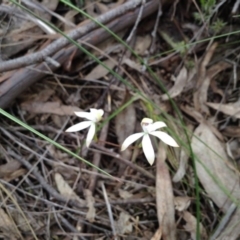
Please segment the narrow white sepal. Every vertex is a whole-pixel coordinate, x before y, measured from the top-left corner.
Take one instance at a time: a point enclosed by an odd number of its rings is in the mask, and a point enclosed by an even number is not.
[[[130,145],[137,140],[142,137],[145,133],[141,132],[143,133],[137,133],[133,134],[126,138],[122,145],[121,150],[122,151],[123,151]]]
[[[81,122],[72,126],[65,131],[68,132],[73,132],[80,131],[84,129],[89,127],[92,123],[91,121],[84,121],[82,122]]]
[[[95,116],[90,112],[74,112],[76,116],[77,114],[78,117],[85,118],[91,121],[95,121]]]
[[[150,138],[148,134],[147,134],[143,136],[142,145],[143,151],[150,165],[152,165],[153,164],[155,159],[155,155],[154,151]]]
[[[148,133],[150,134],[157,137],[162,141],[168,145],[172,146],[173,147],[179,147],[179,146],[175,140],[170,136],[167,133],[159,131],[155,131]]]
[[[94,137],[95,133],[95,124],[93,123],[92,122],[88,132],[86,140],[86,145],[88,148],[91,142]]]
[[[166,127],[166,124],[163,122],[159,121],[157,122],[153,122],[155,123],[148,125],[150,126],[147,126],[148,131],[151,132],[163,127]]]

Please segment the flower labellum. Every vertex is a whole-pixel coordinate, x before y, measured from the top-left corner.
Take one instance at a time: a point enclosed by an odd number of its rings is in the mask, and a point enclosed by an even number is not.
[[[147,159],[151,166],[154,163],[155,155],[151,140],[149,135],[155,136],[165,143],[173,147],[179,147],[175,140],[170,136],[166,133],[161,131],[155,131],[158,129],[166,126],[167,125],[163,122],[159,121],[153,123],[153,120],[149,118],[144,118],[141,123],[142,128],[144,132],[133,134],[126,138],[122,145],[121,150],[122,151],[123,151],[131,144],[137,140],[142,137],[142,145],[143,151]]]
[[[89,121],[84,121],[74,125],[66,130],[66,132],[73,132],[80,131],[84,129],[89,127],[89,129],[86,140],[86,145],[88,148],[94,136],[96,128],[96,123],[100,121],[101,120],[104,113],[105,112],[101,109],[90,109],[90,112],[75,112],[75,113],[78,117],[85,118]]]

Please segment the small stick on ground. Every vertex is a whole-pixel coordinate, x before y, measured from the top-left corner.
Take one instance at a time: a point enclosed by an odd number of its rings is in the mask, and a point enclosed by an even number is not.
[[[60,219],[62,223],[63,223],[66,228],[67,228],[72,232],[70,233],[74,233],[78,234],[77,236],[82,240],[88,240],[83,236],[79,236],[80,232],[65,218],[60,214],[57,214],[57,215]]]
[[[140,172],[147,177],[151,179],[155,180],[155,178],[150,172],[139,166],[135,164],[130,161],[123,158],[118,154],[108,149],[101,146],[99,146],[96,144],[93,146],[97,148],[97,149],[90,149],[93,151],[97,151],[101,150],[102,154],[104,154],[110,156],[119,160],[128,166],[135,170]],[[100,150],[97,150],[98,148]]]
[[[116,235],[116,232],[114,222],[112,211],[111,206],[108,200],[108,198],[105,187],[104,183],[102,181],[101,185],[104,197],[108,212],[109,218],[111,225],[112,230],[114,238],[116,240],[118,239]]]

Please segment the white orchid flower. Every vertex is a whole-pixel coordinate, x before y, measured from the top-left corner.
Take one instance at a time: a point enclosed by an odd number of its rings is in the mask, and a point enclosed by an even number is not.
[[[144,118],[141,123],[142,128],[144,132],[133,134],[126,138],[122,145],[121,150],[122,151],[123,151],[131,144],[140,138],[143,137],[142,141],[142,145],[143,151],[147,159],[151,166],[153,164],[155,157],[155,155],[153,147],[149,135],[152,135],[158,138],[167,144],[173,147],[179,147],[175,140],[170,136],[166,133],[161,131],[155,131],[158,129],[164,127],[166,127],[166,124],[164,122],[158,121],[154,123],[153,124],[153,120],[148,118]]]
[[[89,127],[89,129],[86,140],[86,145],[88,148],[94,136],[96,128],[96,123],[100,121],[101,120],[104,113],[105,112],[101,109],[90,109],[90,112],[74,112],[78,117],[85,118],[89,120],[90,121],[84,121],[74,125],[66,130],[66,132],[73,132],[80,131],[84,129]]]

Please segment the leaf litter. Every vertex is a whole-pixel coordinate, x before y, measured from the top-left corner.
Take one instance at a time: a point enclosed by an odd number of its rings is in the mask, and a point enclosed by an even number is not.
[[[139,56],[143,57],[145,64],[153,66],[151,75],[146,69],[145,65],[128,50],[112,37],[90,50],[111,70],[114,70],[136,89],[130,87],[123,84],[101,65],[84,56],[77,60],[74,55],[69,56],[70,67],[47,73],[46,77],[29,88],[7,110],[14,115],[74,152],[92,162],[97,153],[99,157],[99,167],[116,178],[110,178],[94,171],[85,164],[54,148],[49,147],[49,143],[37,138],[33,134],[5,119],[1,118],[0,167],[1,183],[7,191],[1,191],[2,202],[0,227],[4,237],[11,239],[18,239],[27,235],[32,238],[32,229],[39,239],[55,238],[64,239],[70,236],[93,239],[172,239],[214,239],[238,239],[240,235],[238,202],[240,197],[239,180],[239,111],[239,85],[236,67],[238,60],[239,48],[234,45],[234,37],[227,40],[233,43],[228,49],[224,46],[225,38],[198,43],[192,42],[195,38],[201,40],[215,32],[205,15],[211,13],[193,1],[189,1],[191,11],[187,11],[183,3],[179,1],[166,8],[157,24],[158,17],[148,17],[138,23],[136,18],[132,26],[117,34],[124,40],[131,36],[129,44]],[[22,56],[36,52],[58,37],[56,33],[51,36],[46,26],[40,27],[40,23],[24,17],[21,22],[14,21],[8,30],[3,35],[2,60],[13,58],[18,54]],[[120,152],[121,145],[128,136],[140,131],[139,127],[141,119],[146,117],[165,121],[181,144],[181,149],[175,150],[153,141],[156,155],[156,165],[151,166],[147,163],[139,142],[124,152]],[[75,124],[74,112],[104,107],[110,119],[106,137],[98,139],[104,129],[99,129],[88,150],[84,147],[87,131],[72,133],[63,132],[69,127]],[[46,19],[55,23],[68,32],[86,18],[59,2],[55,0],[50,7],[45,1],[32,3],[40,11],[39,4],[50,10],[46,12]],[[124,1],[85,2],[85,6],[81,6],[93,17],[118,8]],[[21,164],[16,155],[38,170],[45,182],[39,182],[38,178]],[[63,204],[57,197],[44,190],[42,183],[57,189],[60,195],[66,198],[70,201]],[[200,199],[196,199],[193,161],[195,161],[196,172],[200,185]],[[0,82],[7,82],[16,71],[1,73]],[[200,210],[201,219],[197,219],[196,205],[201,199]],[[181,113],[179,116],[168,98],[173,99]],[[108,199],[104,199],[100,185],[103,181]],[[200,22],[191,14],[200,12],[202,17]],[[231,17],[230,11],[234,4],[229,2],[227,15]],[[159,81],[165,86],[168,94],[159,86]],[[182,49],[183,43],[192,43],[191,47],[186,46]],[[14,140],[8,137],[6,130],[14,136]],[[221,16],[220,11],[215,7],[215,14]],[[24,15],[13,15],[15,20]],[[79,205],[72,205],[72,200],[76,200]],[[149,175],[145,174],[137,169],[148,171]],[[152,72],[160,79],[155,81]],[[143,95],[155,104],[147,102]],[[91,188],[93,178],[96,186]],[[185,122],[184,127],[180,122],[180,118]],[[29,28],[33,34],[29,39]],[[139,96],[135,89],[144,94]],[[139,12],[139,18],[146,13]],[[166,119],[165,113],[172,117]],[[197,233],[198,223],[201,231]],[[229,28],[228,19],[224,18]],[[190,146],[194,155],[190,154]],[[131,168],[135,164],[139,168]],[[24,215],[20,214],[19,206]],[[49,228],[50,232],[42,231]],[[9,21],[9,15],[4,21]],[[6,192],[11,192],[12,198]]]

